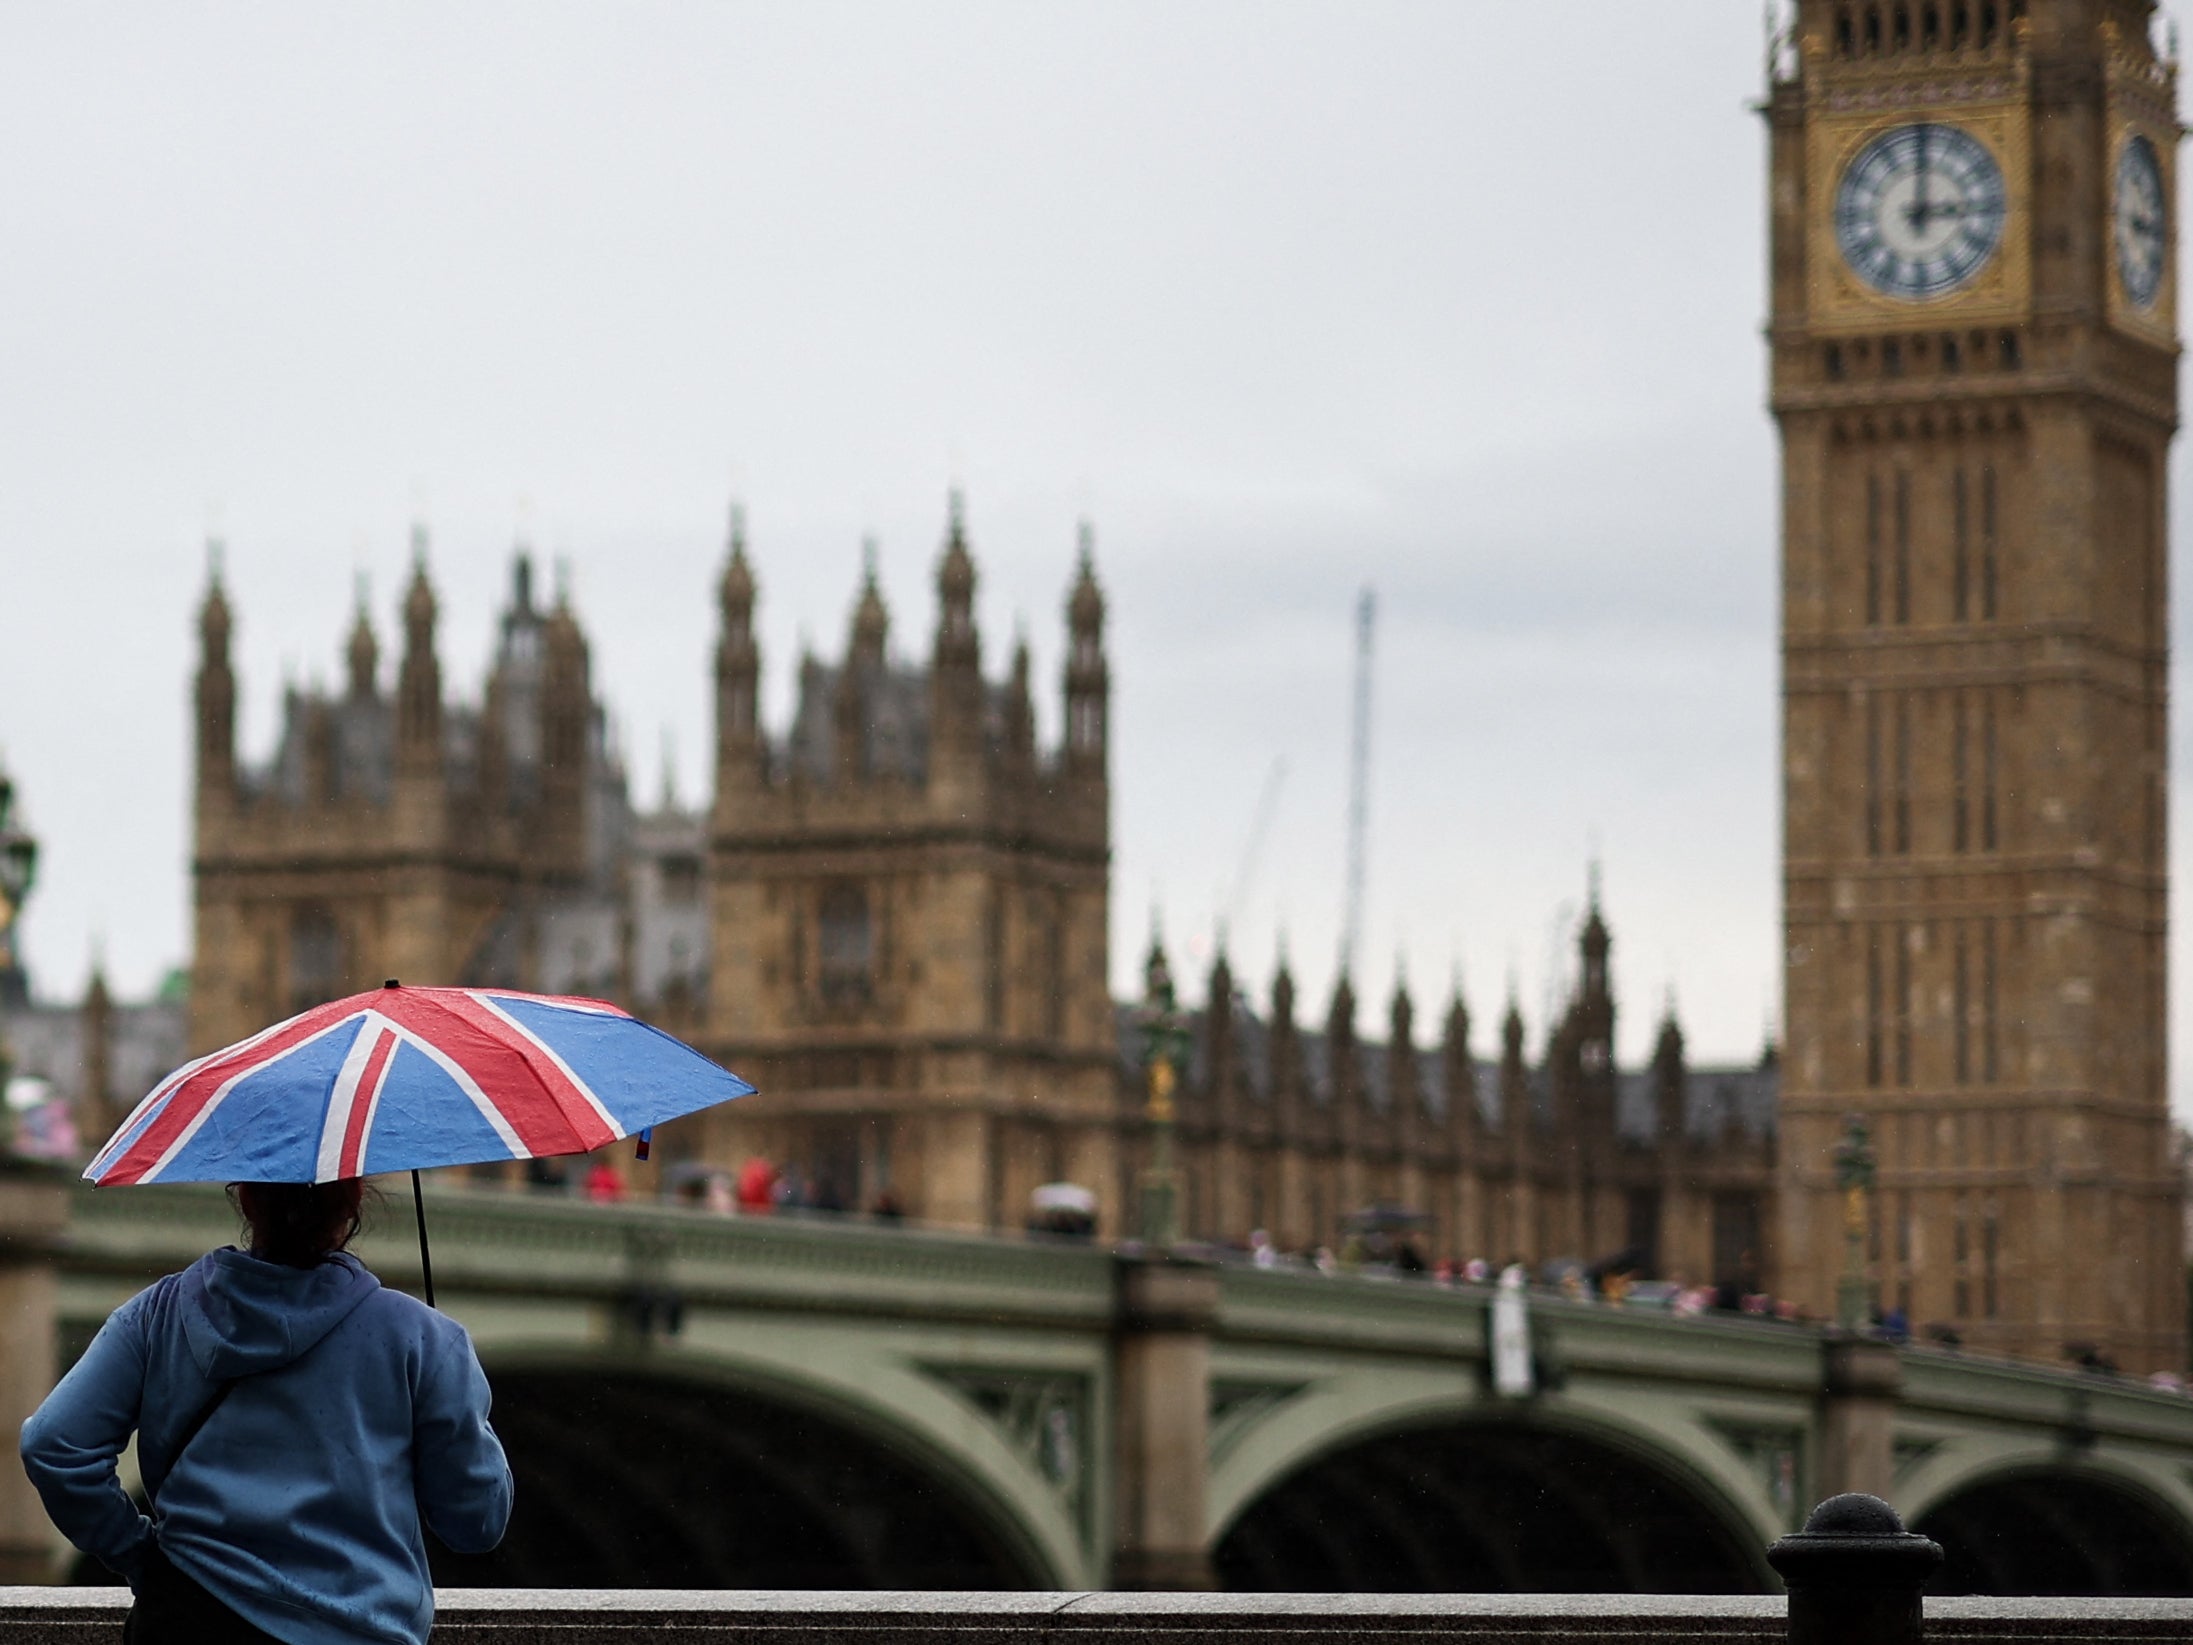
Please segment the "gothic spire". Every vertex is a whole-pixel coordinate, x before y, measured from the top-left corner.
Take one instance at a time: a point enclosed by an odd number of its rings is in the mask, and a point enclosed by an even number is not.
[[[412,530],[413,570],[403,607],[405,638],[398,679],[397,724],[398,769],[417,776],[439,771],[442,757],[442,694],[435,638],[438,604],[427,573],[427,528],[420,522]]]
[[[1105,601],[1096,580],[1093,563],[1093,528],[1086,520],[1080,525],[1076,579],[1067,602],[1069,645],[1063,683],[1065,715],[1065,761],[1069,774],[1100,781],[1105,777],[1107,762],[1109,672],[1103,644]]]
[[[863,541],[863,582],[852,620],[848,661],[868,669],[879,669],[884,661],[889,623],[888,614],[880,592],[876,542],[872,536]]]
[[[232,615],[222,581],[222,545],[217,538],[207,542],[208,580],[199,614],[200,662],[196,683],[198,785],[201,798],[232,792],[235,772],[234,753],[235,680],[230,656]]]
[[[932,681],[932,747],[941,755],[967,760],[980,756],[984,726],[979,635],[972,610],[977,576],[966,538],[963,496],[955,486],[950,495],[946,541],[937,572],[939,615],[934,645]]]
[[[366,578],[361,571],[358,578],[355,616],[346,649],[349,695],[354,699],[371,699],[377,690],[378,642],[373,630],[369,614]]]
[[[730,791],[733,771],[752,768],[759,760],[760,740],[758,721],[759,657],[752,624],[757,587],[747,553],[744,510],[735,499],[730,506],[726,564],[719,583],[719,631],[715,665],[716,689],[717,794],[720,802]]]

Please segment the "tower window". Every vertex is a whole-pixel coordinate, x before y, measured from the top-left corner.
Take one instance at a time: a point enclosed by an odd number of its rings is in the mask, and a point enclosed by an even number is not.
[[[1952,475],[1952,604],[1954,620],[1961,622],[1968,620],[1970,603],[1969,504],[1967,475],[1961,466]]]
[[[1911,620],[1910,535],[1911,518],[1910,497],[1910,477],[1907,471],[1899,470],[1896,475],[1894,500],[1895,560],[1894,608],[1896,624],[1907,624]]]
[[[1983,691],[1981,695],[1981,767],[1980,844],[1983,851],[1995,851],[1998,847],[1997,811],[1998,751],[1995,696]]]
[[[1941,369],[1945,372],[1958,372],[1962,366],[1962,350],[1958,338],[1953,335],[1944,335],[1940,341],[1940,359]]]
[[[1997,615],[1997,567],[1998,501],[1996,472],[1991,464],[1983,467],[1980,478],[1980,613],[1982,621],[1992,621]]]
[[[1912,1296],[1911,1277],[1914,1253],[1912,1197],[1909,1191],[1900,1191],[1897,1196],[1897,1220],[1898,1306],[1908,1319],[1912,1310]]]
[[[1896,931],[1895,954],[1895,1085],[1909,1088],[1913,1079],[1913,1019],[1916,1007],[1913,949],[1921,933],[1921,927],[1914,926]]]
[[[1043,940],[1044,981],[1046,994],[1044,1016],[1046,1035],[1053,1040],[1064,1039],[1066,1023],[1066,960],[1065,921],[1062,908],[1056,902],[1047,910]]]
[[[343,973],[341,930],[332,914],[325,907],[309,906],[294,911],[290,925],[288,947],[288,1010],[293,1014],[338,997]]]
[[[1898,694],[1893,700],[1892,736],[1893,742],[1893,849],[1896,854],[1907,854],[1911,848],[1910,822],[1911,748],[1908,694]]]
[[[1864,610],[1866,623],[1870,626],[1881,622],[1881,595],[1882,501],[1879,475],[1869,473],[1866,480],[1865,519],[1866,545]]]
[[[1885,339],[1882,345],[1882,367],[1883,375],[1889,377],[1900,377],[1904,368],[1901,341],[1895,338]]]
[[[1999,334],[1998,343],[1999,362],[2005,370],[2017,370],[2022,362],[2021,348],[2018,336],[2015,332],[2006,330]]]
[[[1956,925],[1954,949],[1953,1030],[1955,1082],[1960,1085],[1969,1084],[1971,1069],[1968,930],[1965,922]]]
[[[1884,971],[1881,947],[1881,929],[1877,925],[1868,931],[1866,962],[1866,1085],[1877,1088],[1885,1082],[1885,1066],[1883,1019]]]
[[[1939,7],[1935,4],[1925,4],[1921,12],[1921,44],[1924,50],[1932,51],[1938,48],[1941,42],[1941,27]]]
[[[1970,29],[1970,16],[1968,0],[1955,0],[1950,9],[1949,42],[1952,50],[1961,49],[1968,41]]]
[[[834,1004],[858,1004],[871,995],[873,976],[874,944],[868,897],[861,887],[842,883],[825,891],[820,905],[818,923],[819,982],[825,1000]]]
[[[1908,50],[1912,42],[1912,21],[1909,5],[1900,3],[1893,9],[1893,46],[1896,51],[1901,52]]]
[[[1999,1077],[1999,1055],[1997,999],[1997,925],[1994,919],[1982,921],[1980,951],[1980,1027],[1981,1057],[1980,1076],[1983,1082],[1993,1085]]]
[[[1876,857],[1882,854],[1882,788],[1881,714],[1878,697],[1870,695],[1865,700],[1866,775],[1865,780],[1865,834],[1867,855]]]
[[[1952,850],[1958,854],[1967,851],[1970,845],[1969,788],[1969,721],[1967,695],[1961,691],[1952,695]]]
[[[698,856],[687,853],[672,853],[660,858],[661,891],[666,900],[695,901],[699,899],[702,885],[701,864]]]
[[[1001,891],[993,886],[986,905],[984,942],[985,950],[985,1017],[987,1026],[994,1031],[1002,1030],[1005,1025],[1007,959],[1004,898]]]
[[[1882,23],[1879,5],[1868,5],[1865,10],[1863,27],[1864,41],[1864,51],[1869,55],[1878,54],[1882,47]]]
[[[1854,55],[1856,47],[1855,32],[1849,8],[1837,7],[1834,24],[1834,47],[1836,55],[1847,59]]]
[[[1841,381],[1845,375],[1845,366],[1843,353],[1840,345],[1832,342],[1825,346],[1823,361],[1825,374],[1830,381]]]
[[[2000,1222],[1996,1205],[1990,1200],[1985,1209],[1982,1226],[1982,1310],[1984,1317],[1991,1319],[1998,1317],[1999,1305],[1999,1288],[1998,1273],[2000,1242]]]
[[[1983,50],[1995,44],[1998,32],[1998,8],[1994,0],[1981,0],[1978,13],[1978,42]]]
[[[1955,1273],[1953,1293],[1953,1313],[1961,1319],[1972,1314],[1969,1275],[1971,1237],[1969,1196],[1960,1192],[1956,1197],[1954,1224],[1954,1251]]]

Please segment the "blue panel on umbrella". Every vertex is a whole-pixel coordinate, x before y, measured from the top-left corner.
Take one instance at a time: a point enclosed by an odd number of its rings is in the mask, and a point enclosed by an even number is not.
[[[750,1093],[754,1088],[673,1036],[629,1017],[559,1007],[540,1001],[496,995],[495,1004],[557,1053],[576,1077],[591,1088],[623,1134]]]
[[[366,1142],[364,1168],[367,1175],[446,1165],[500,1161],[513,1157],[511,1149],[464,1091],[435,1060],[407,1042],[395,1050]]]
[[[207,1114],[203,1125],[159,1177],[160,1181],[249,1181],[308,1182],[314,1179],[318,1145],[329,1095],[363,1021],[354,1017],[245,1077]]]

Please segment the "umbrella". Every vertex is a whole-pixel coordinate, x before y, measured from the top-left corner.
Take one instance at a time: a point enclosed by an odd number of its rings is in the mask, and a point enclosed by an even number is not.
[[[1031,1192],[1031,1207],[1038,1212],[1060,1211],[1093,1216],[1097,1209],[1097,1198],[1093,1191],[1080,1185],[1068,1182],[1054,1182],[1039,1186]]]
[[[644,1159],[652,1125],[752,1092],[753,1087],[677,1039],[602,1001],[491,989],[404,987],[392,980],[381,989],[320,1005],[173,1071],[145,1097],[82,1173],[96,1185],[218,1181],[320,1182],[406,1170],[412,1175],[428,1301],[432,1288],[419,1170],[581,1152],[636,1133]]]

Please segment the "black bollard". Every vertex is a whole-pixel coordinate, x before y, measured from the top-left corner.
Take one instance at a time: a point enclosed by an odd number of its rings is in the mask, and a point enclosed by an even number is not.
[[[1788,1587],[1788,1639],[1791,1645],[1917,1645],[1923,1636],[1921,1589],[1944,1558],[1940,1544],[1906,1530],[1892,1506],[1875,1496],[1854,1492],[1830,1497],[1814,1508],[1802,1531],[1779,1539],[1768,1551],[1768,1559]]]

